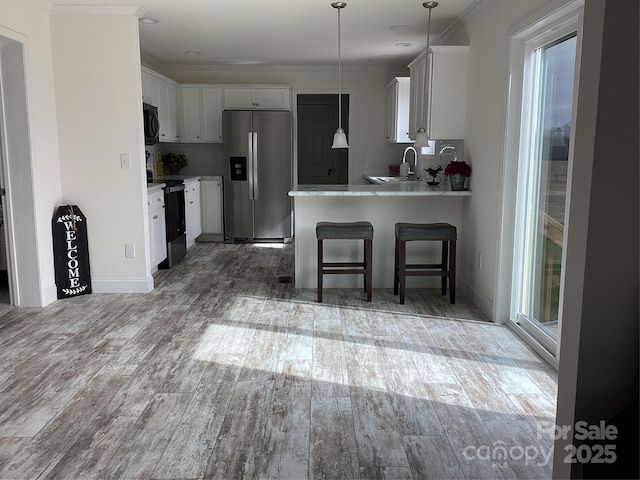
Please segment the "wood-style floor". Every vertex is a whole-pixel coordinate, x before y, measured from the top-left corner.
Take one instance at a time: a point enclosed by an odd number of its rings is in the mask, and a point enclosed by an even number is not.
[[[314,290],[296,290],[288,280],[293,271],[292,246],[203,244],[194,246],[179,266],[155,274],[156,288],[151,294],[92,294],[57,302],[43,309],[14,309],[0,317],[0,479],[141,479],[262,478],[267,479],[408,478],[551,478],[550,436],[537,434],[539,424],[554,421],[557,377],[553,370],[505,327],[486,322],[480,312],[459,292],[454,307],[436,291],[408,290],[406,304],[400,306],[390,290],[374,290],[371,304],[360,290],[325,290],[325,303],[316,304]]]

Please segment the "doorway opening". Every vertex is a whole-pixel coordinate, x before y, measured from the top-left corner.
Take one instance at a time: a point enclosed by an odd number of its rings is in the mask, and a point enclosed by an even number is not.
[[[349,168],[348,159],[348,149],[332,149],[333,136],[338,124],[338,94],[298,94],[297,99],[297,184],[347,184]],[[349,111],[349,94],[342,94],[342,124],[348,139]]]

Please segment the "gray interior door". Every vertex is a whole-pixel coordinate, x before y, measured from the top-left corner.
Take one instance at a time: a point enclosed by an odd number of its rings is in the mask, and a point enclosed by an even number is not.
[[[304,94],[297,97],[298,184],[348,184],[348,149],[332,149],[333,137],[338,124],[338,96],[334,94]],[[348,135],[348,95],[343,94],[342,98],[343,116],[342,125]]]

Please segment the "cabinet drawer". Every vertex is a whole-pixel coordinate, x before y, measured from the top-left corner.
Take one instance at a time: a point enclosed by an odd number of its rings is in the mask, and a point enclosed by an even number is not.
[[[198,194],[198,182],[192,182],[190,183],[185,183],[185,197],[190,197],[194,196]]]
[[[160,190],[155,192],[149,193],[147,196],[148,210],[149,212],[154,211],[163,207],[164,207],[164,190]]]

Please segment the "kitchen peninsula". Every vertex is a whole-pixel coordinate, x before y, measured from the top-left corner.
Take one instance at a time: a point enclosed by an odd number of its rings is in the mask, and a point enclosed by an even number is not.
[[[315,288],[317,284],[317,241],[315,233],[316,223],[322,221],[341,222],[370,221],[374,228],[373,253],[373,288],[393,288],[394,249],[394,227],[396,222],[430,223],[435,222],[446,222],[458,227],[458,243],[464,242],[464,234],[461,227],[462,209],[464,198],[471,196],[471,191],[450,191],[448,185],[430,186],[424,182],[412,181],[381,185],[297,185],[288,194],[294,198],[295,226],[295,288]],[[324,248],[325,258],[335,261],[357,261],[362,258],[363,242],[348,240],[333,240],[325,242]],[[432,263],[440,257],[440,242],[409,242],[406,256],[411,262]],[[362,288],[362,275],[326,275],[324,282],[325,288]],[[408,287],[429,286],[437,287],[440,278],[428,277],[410,277],[408,281]]]

